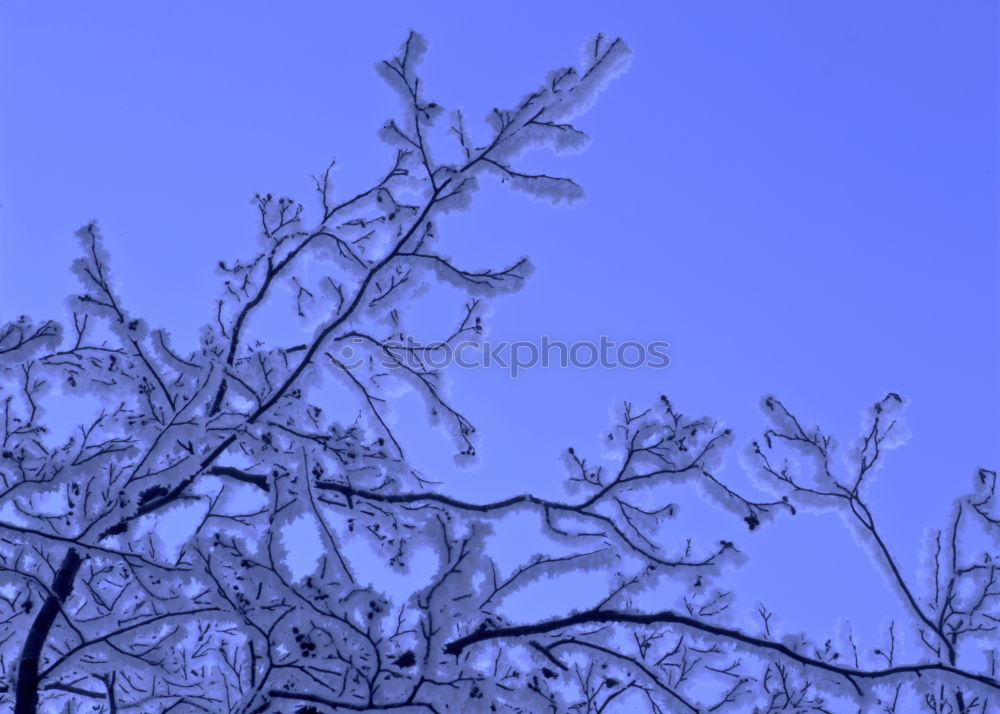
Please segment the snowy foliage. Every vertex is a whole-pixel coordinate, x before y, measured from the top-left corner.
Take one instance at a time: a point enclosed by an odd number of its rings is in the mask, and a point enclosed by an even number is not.
[[[598,36],[586,44],[581,67],[556,70],[512,108],[489,113],[490,137],[473,139],[463,118],[430,101],[416,69],[427,44],[413,33],[378,73],[400,96],[403,111],[380,132],[394,152],[384,176],[354,196],[337,196],[329,169],[316,179],[317,214],[291,199],[257,195],[260,230],[255,254],[219,263],[220,294],[193,354],[178,354],[165,334],[124,306],[96,223],[80,229],[81,257],[72,265],[82,291],[69,299],[66,325],[22,317],[0,327],[0,668],[3,706],[18,712],[328,712],[333,711],[522,712],[883,711],[986,712],[1000,689],[994,669],[1000,508],[995,471],[979,470],[972,495],[956,501],[951,524],[933,536],[927,577],[918,590],[899,569],[865,499],[875,471],[904,434],[895,393],[875,404],[841,472],[834,441],[818,428],[807,428],[775,397],[764,400],[772,425],[748,451],[746,462],[773,496],[745,495],[719,478],[722,453],[735,437],[715,420],[684,415],[664,396],[645,409],[623,403],[602,441],[605,461],[566,449],[565,501],[525,494],[490,503],[460,501],[411,466],[387,411],[403,387],[421,394],[430,420],[450,434],[460,461],[476,457],[476,431],[444,388],[405,319],[414,292],[443,282],[464,290],[469,299],[440,343],[482,335],[489,297],[519,287],[530,271],[524,258],[499,268],[466,268],[435,249],[439,215],[468,207],[483,174],[554,203],[579,199],[582,190],[570,178],[522,172],[512,163],[528,149],[580,150],[587,137],[571,124],[628,64],[625,43]],[[757,630],[744,629],[719,574],[743,561],[738,542],[676,537],[668,530],[680,506],[668,497],[686,483],[748,532],[811,508],[840,508],[910,611],[923,649],[899,653],[892,628],[886,647],[860,655],[849,632],[832,643],[772,631],[769,612],[761,606]],[[601,596],[556,616],[522,622],[505,607],[517,594],[584,572]],[[278,288],[289,290],[304,336],[301,344],[273,345],[251,336],[254,319],[273,304]],[[509,518],[538,523],[528,552],[512,565],[493,552],[491,538]],[[46,412],[74,404],[75,394],[90,397],[94,408],[65,439],[46,428]],[[445,147],[431,146],[429,129],[447,116],[459,159],[449,163]],[[324,383],[333,376],[355,395],[360,409],[323,400]],[[362,359],[348,365],[336,348],[354,344]]]

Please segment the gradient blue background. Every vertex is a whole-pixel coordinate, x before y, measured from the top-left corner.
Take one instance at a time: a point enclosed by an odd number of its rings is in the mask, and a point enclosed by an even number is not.
[[[892,389],[910,398],[911,444],[894,453],[871,495],[876,514],[908,574],[917,567],[923,529],[944,522],[950,498],[966,488],[976,467],[1000,465],[998,441],[998,129],[1000,118],[997,2],[644,2],[610,10],[610,3],[7,2],[0,5],[0,205],[0,318],[61,316],[63,295],[76,288],[67,268],[77,251],[74,229],[96,217],[106,235],[123,295],[133,312],[169,328],[180,347],[193,347],[197,326],[211,318],[215,262],[253,250],[255,190],[313,200],[310,176],[336,157],[339,183],[349,192],[383,173],[391,154],[375,132],[396,109],[396,97],[376,78],[372,65],[391,54],[412,26],[431,42],[423,73],[433,99],[477,119],[495,105],[511,105],[555,67],[575,62],[583,39],[598,31],[624,37],[635,51],[634,64],[579,124],[595,138],[588,152],[567,158],[534,157],[531,164],[577,178],[590,199],[569,210],[532,202],[498,187],[486,186],[471,213],[447,222],[448,241],[467,266],[530,255],[538,270],[521,293],[497,301],[490,339],[666,339],[673,364],[666,370],[534,370],[513,381],[502,369],[451,372],[456,400],[483,433],[481,466],[454,475],[446,444],[408,427],[420,466],[466,498],[484,498],[528,489],[559,494],[559,451],[569,445],[596,455],[610,405],[625,398],[643,404],[666,392],[683,411],[716,416],[736,429],[738,447],[762,431],[759,397],[775,392],[809,422],[817,421],[846,440],[856,434],[860,410]],[[763,598],[794,628],[825,634],[839,615],[871,627],[899,611],[890,591],[834,515],[785,520],[751,535],[737,524],[705,520],[701,536],[731,528],[752,558],[736,579],[745,607]],[[722,475],[741,483],[735,448]],[[404,400],[400,416],[418,413]]]

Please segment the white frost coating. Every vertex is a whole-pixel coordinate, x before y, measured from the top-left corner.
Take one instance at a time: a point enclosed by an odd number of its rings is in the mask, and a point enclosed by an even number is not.
[[[381,61],[375,64],[374,68],[378,75],[393,89],[398,93],[403,108],[409,108],[413,102],[407,83],[412,83],[416,77],[416,69],[426,53],[429,45],[421,33],[411,32],[408,37],[400,46],[397,54],[392,61]]]
[[[853,442],[851,450],[844,453],[843,459],[849,473],[856,474],[866,468],[865,483],[870,483],[873,479],[874,473],[884,467],[884,457],[881,452],[893,450],[906,444],[912,435],[906,422],[900,415],[906,407],[905,401],[893,394],[861,412],[861,421],[860,436]]]
[[[580,116],[590,109],[609,82],[627,70],[630,62],[631,51],[621,39],[608,42],[601,36],[596,36],[582,46],[581,69],[565,68],[550,72],[541,88],[523,99],[518,108],[523,111],[545,107],[544,118],[550,121],[567,123]],[[528,133],[522,139],[505,144],[501,154],[506,158],[513,158],[541,138],[538,133]],[[548,139],[559,146],[579,146],[585,139],[575,133],[569,138],[561,136],[566,130],[557,130],[556,136],[560,139]],[[499,128],[499,117],[492,113],[487,120]]]
[[[127,314],[118,301],[95,225],[80,231],[85,256],[74,267],[86,290],[70,304],[91,326],[66,325],[77,344],[54,361],[38,354],[60,342],[60,327],[24,320],[0,329],[0,379],[5,426],[0,514],[7,519],[0,547],[0,671],[9,673],[0,700],[10,705],[20,646],[72,542],[85,554],[72,593],[53,624],[42,658],[63,658],[39,687],[47,710],[107,709],[148,710],[317,711],[363,708],[452,712],[770,711],[791,700],[803,711],[839,711],[852,704],[873,710],[888,688],[880,685],[855,695],[847,679],[766,650],[782,634],[776,618],[756,646],[718,629],[739,620],[739,601],[714,576],[742,561],[742,536],[793,510],[792,501],[826,506],[837,500],[869,548],[875,543],[862,499],[883,451],[899,445],[898,405],[891,394],[869,413],[863,438],[843,470],[828,435],[802,426],[773,398],[766,401],[772,428],[743,458],[779,495],[777,501],[743,493],[723,480],[721,455],[733,437],[719,420],[684,416],[664,397],[648,409],[621,404],[603,441],[614,462],[595,464],[569,449],[562,460],[572,495],[563,502],[522,495],[488,504],[450,497],[444,473],[420,474],[404,459],[411,445],[396,442],[393,402],[409,388],[423,395],[430,420],[452,435],[462,461],[475,458],[475,432],[434,370],[386,372],[376,359],[380,341],[405,339],[415,321],[412,300],[424,286],[446,284],[470,299],[454,335],[481,337],[487,297],[517,288],[531,269],[526,261],[493,267],[458,265],[436,250],[441,213],[468,207],[482,171],[548,202],[575,201],[583,191],[567,177],[526,173],[511,162],[533,147],[568,153],[586,146],[587,135],[567,123],[588,108],[609,80],[627,67],[628,48],[599,37],[586,45],[581,69],[557,71],[515,107],[489,115],[494,134],[477,144],[457,112],[445,128],[442,108],[425,98],[415,70],[427,44],[415,34],[379,72],[398,91],[404,111],[380,133],[396,149],[385,174],[356,198],[336,195],[327,175],[316,178],[321,208],[308,227],[295,202],[258,195],[261,225],[256,256],[219,264],[220,300],[206,320],[196,355],[177,354],[166,334]],[[980,627],[998,616],[992,593],[977,601],[997,562],[977,528],[996,535],[995,473],[979,472],[975,494],[964,500],[954,550],[937,581],[961,612],[943,612],[947,627]],[[99,396],[102,409],[60,443],[47,444],[41,430],[46,405],[73,391]],[[684,510],[711,538],[687,538],[692,529],[676,517],[678,500],[698,505],[698,494],[728,528],[717,532],[702,508]],[[326,356],[364,332],[363,361],[340,370]],[[966,656],[985,628],[959,634],[958,663],[986,671],[989,661]],[[458,139],[457,163],[439,166],[431,142],[446,134]],[[831,644],[794,638],[801,656],[832,663]],[[266,317],[289,309],[288,334],[260,333]],[[926,693],[971,684],[928,673]],[[927,658],[910,631],[897,639],[906,657]],[[649,625],[601,620],[622,613],[653,618]],[[37,383],[18,374],[28,356],[36,357]],[[322,380],[332,366],[343,380],[339,393]],[[577,612],[576,624],[543,622]],[[912,676],[882,678],[883,684],[910,683]],[[670,621],[665,611],[691,618],[695,624]],[[501,632],[517,620],[531,630]],[[861,666],[881,665],[870,653]]]
[[[281,528],[281,544],[285,551],[286,555],[284,563],[291,573],[293,581],[300,581],[315,573],[321,556],[323,552],[323,544],[319,535],[319,530],[315,517],[310,514],[302,513]]]
[[[0,325],[0,373],[6,367],[27,361],[40,352],[55,350],[62,340],[63,328],[61,324],[52,321],[36,322],[29,317],[22,315],[17,320]]]
[[[84,289],[83,294],[71,297],[68,302],[71,311],[81,311],[99,315],[106,319],[108,328],[124,342],[143,341],[150,331],[144,319],[131,316],[120,303],[118,286],[110,269],[110,255],[105,247],[103,238],[95,221],[77,230],[77,234],[84,256],[74,260],[71,270],[77,277]]]
[[[7,500],[0,507],[0,524],[9,524],[16,527],[24,527],[29,526],[30,522],[17,508],[13,500]]]
[[[442,260],[417,257],[408,258],[415,273],[422,277],[433,276],[438,284],[450,285],[470,296],[487,298],[515,292],[524,286],[526,280],[534,271],[534,266],[525,255],[502,268],[478,267],[474,268],[462,266],[454,262],[450,256],[442,256]],[[427,286],[426,280],[420,280],[421,285]],[[409,297],[417,297],[416,293]]]
[[[27,510],[42,516],[58,516],[65,515],[67,511],[67,494],[65,485],[58,488],[39,491],[36,491],[30,496],[29,503],[25,504]]]
[[[162,329],[156,329],[151,332],[150,344],[152,352],[155,356],[158,363],[167,366],[173,373],[185,375],[189,378],[195,378],[204,369],[205,364],[197,353],[182,355],[173,347],[170,333]]]

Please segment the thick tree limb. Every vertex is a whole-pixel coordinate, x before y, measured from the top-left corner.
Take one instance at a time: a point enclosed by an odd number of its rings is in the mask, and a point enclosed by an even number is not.
[[[51,630],[63,604],[72,592],[74,581],[82,563],[82,559],[75,548],[69,548],[55,574],[50,592],[30,628],[24,644],[18,665],[14,714],[37,714],[39,687],[39,663],[41,654]]]
[[[611,610],[589,610],[566,617],[528,625],[520,625],[477,631],[447,643],[444,649],[447,654],[459,655],[467,648],[479,643],[499,639],[541,635],[573,626],[617,623],[639,625],[673,624],[699,632],[773,652],[808,667],[822,670],[845,677],[861,693],[855,679],[875,680],[902,674],[944,673],[1000,691],[1000,681],[941,663],[903,665],[879,670],[864,670],[840,666],[804,655],[782,644],[749,635],[737,630],[716,625],[669,611],[648,614]]]

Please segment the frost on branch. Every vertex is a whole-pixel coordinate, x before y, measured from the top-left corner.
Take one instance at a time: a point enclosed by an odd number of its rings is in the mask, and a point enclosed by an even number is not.
[[[583,195],[572,178],[527,172],[514,164],[528,149],[578,150],[587,138],[573,123],[628,64],[629,51],[621,41],[598,36],[586,44],[581,67],[556,70],[511,108],[488,112],[488,137],[473,137],[462,116],[431,101],[417,70],[427,43],[413,33],[377,71],[401,97],[402,110],[380,133],[392,148],[383,172],[352,192],[333,185],[334,164],[315,178],[315,207],[266,193],[254,197],[257,225],[245,255],[218,260],[219,290],[192,353],[178,353],[166,331],[150,326],[123,303],[96,223],[80,229],[81,255],[72,268],[82,283],[64,325],[21,318],[0,327],[0,700],[15,711],[276,712],[380,711],[511,712],[839,711],[838,702],[868,710],[985,712],[1000,686],[995,675],[997,501],[995,471],[979,470],[973,494],[957,500],[948,525],[932,535],[928,573],[918,587],[901,571],[866,499],[885,452],[901,443],[900,398],[892,393],[874,405],[843,467],[834,457],[836,442],[817,427],[807,427],[774,397],[764,401],[773,424],[749,450],[750,463],[775,496],[746,492],[727,477],[723,453],[735,437],[715,419],[686,416],[664,396],[647,408],[623,403],[601,441],[606,461],[573,446],[562,454],[567,497],[553,500],[524,492],[489,503],[459,500],[408,462],[408,445],[394,429],[390,405],[406,389],[423,397],[428,421],[451,436],[460,463],[475,458],[477,432],[431,360],[434,349],[485,334],[490,298],[519,288],[531,270],[523,257],[498,266],[464,265],[438,248],[443,213],[470,208],[482,172],[554,203]],[[842,509],[911,613],[919,651],[908,651],[894,622],[873,652],[859,649],[852,632],[837,639],[785,633],[764,606],[748,614],[722,576],[744,560],[743,543],[774,519],[800,513],[803,505]],[[426,291],[445,282],[463,293],[450,326],[441,332],[413,327],[412,307]],[[691,537],[677,532],[678,515],[693,507],[721,508],[740,537]],[[518,613],[513,603],[552,586],[564,588],[563,613]],[[296,322],[302,336],[284,345],[261,333],[275,313]],[[499,548],[495,536],[513,520],[529,524],[511,548]],[[54,413],[73,416],[77,427],[62,436],[47,425]],[[338,379],[352,399],[330,400],[323,389],[328,379]],[[681,503],[685,484],[699,488],[703,503]],[[589,586],[573,593],[567,584],[582,574]],[[69,397],[93,396],[90,413]],[[548,478],[547,465],[527,464]]]
[[[124,305],[102,236],[93,222],[80,229],[81,257],[72,265],[82,290],[70,298],[67,325],[19,318],[0,329],[0,383],[4,421],[0,503],[7,635],[0,655],[18,711],[92,705],[98,710],[207,710],[252,711],[319,700],[305,698],[318,676],[341,678],[335,695],[371,702],[415,664],[415,655],[390,642],[385,598],[359,582],[340,546],[357,539],[405,574],[416,552],[461,537],[459,530],[426,533],[425,511],[393,508],[324,487],[335,482],[384,494],[427,485],[408,465],[386,410],[402,384],[425,397],[429,417],[451,434],[462,458],[475,456],[475,428],[452,401],[423,350],[400,345],[440,343],[482,335],[487,298],[519,287],[530,271],[524,258],[499,267],[463,266],[435,248],[440,214],[470,206],[481,169],[504,167],[518,142],[569,105],[553,95],[512,117],[478,148],[453,135],[460,161],[448,162],[424,132],[445,110],[425,98],[416,67],[425,44],[415,33],[380,70],[404,99],[403,113],[383,134],[397,144],[383,173],[361,190],[343,194],[333,185],[333,164],[316,178],[317,208],[266,193],[254,198],[259,223],[249,255],[218,260],[219,292],[194,353],[179,354],[165,331],[153,328]],[[426,284],[450,281],[468,294],[448,335],[419,335],[407,327],[407,311]],[[301,578],[281,537],[289,524],[312,523],[326,551],[312,574]],[[304,335],[296,344],[270,344],[254,331],[259,316],[283,306],[290,303]],[[70,393],[95,397],[93,414],[80,409],[78,427],[64,438],[51,435],[44,417]],[[360,407],[322,403],[321,384],[330,373],[345,379]],[[358,339],[368,359],[346,364],[333,348]],[[425,592],[412,602],[432,609],[433,593]],[[548,178],[522,176],[517,179],[544,188]],[[582,81],[576,94],[594,93]]]

